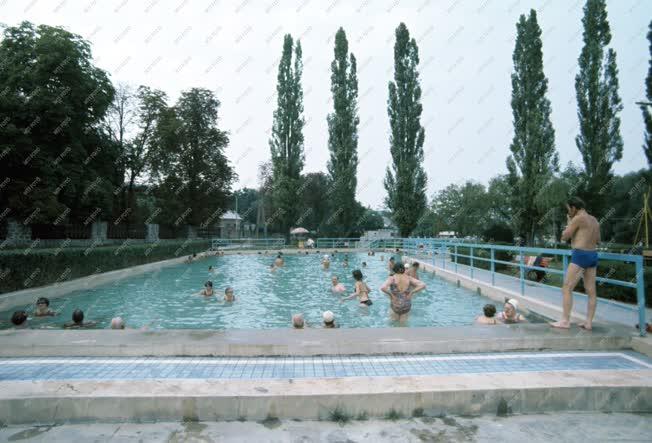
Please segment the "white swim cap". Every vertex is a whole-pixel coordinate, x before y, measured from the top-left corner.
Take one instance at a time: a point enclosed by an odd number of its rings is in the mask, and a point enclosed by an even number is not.
[[[518,301],[515,299],[510,299],[506,302],[513,306],[516,311],[518,308]]]
[[[333,322],[334,320],[334,315],[332,311],[325,311],[323,314],[323,318],[324,322],[329,323]]]
[[[325,259],[329,259],[329,255],[327,254],[326,254],[322,257]]]

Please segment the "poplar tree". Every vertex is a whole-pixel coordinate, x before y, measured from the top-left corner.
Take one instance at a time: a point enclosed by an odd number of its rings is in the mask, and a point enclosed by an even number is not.
[[[543,60],[541,34],[535,11],[531,10],[529,16],[521,15],[516,26],[517,34],[513,56],[514,70],[511,77],[512,85],[512,96],[511,103],[513,116],[514,134],[510,147],[511,155],[507,158],[508,182],[512,190],[512,204],[515,209],[514,222],[517,231],[529,244],[533,244],[539,219],[543,216],[546,210],[540,203],[542,199],[536,197],[551,178],[554,171],[558,170],[558,155],[555,148],[555,133],[550,119],[551,105],[546,95],[548,88],[548,81],[543,71]]]
[[[422,111],[421,92],[417,67],[419,62],[418,49],[415,39],[410,39],[409,32],[405,24],[401,23],[395,31],[396,40],[394,47],[394,81],[389,83],[388,113],[391,131],[389,140],[392,163],[387,169],[384,184],[387,191],[386,203],[402,237],[410,236],[426,207],[425,189],[427,177],[422,165],[424,159],[423,146],[426,132],[419,122]]]
[[[297,203],[297,191],[301,185],[301,172],[305,162],[303,128],[305,122],[303,116],[303,92],[301,84],[302,66],[302,52],[299,40],[294,47],[291,34],[285,35],[282,55],[279,65],[277,80],[277,107],[273,115],[272,134],[269,141],[273,173],[273,195],[274,205],[277,210],[269,216],[277,220],[268,220],[272,223],[278,220],[279,225],[286,238],[289,238],[289,230],[298,217],[300,209]],[[294,65],[291,59],[294,49]]]
[[[641,108],[645,125],[645,136],[643,149],[647,159],[649,168],[652,169],[652,111],[651,113],[652,105],[652,20],[649,25],[649,31],[647,35],[649,43],[650,56],[648,73],[646,79],[646,96],[648,104],[641,105]]]
[[[620,119],[618,114],[623,108],[618,92],[618,71],[616,63],[616,52],[609,47],[605,53],[605,49],[612,39],[604,0],[586,0],[582,22],[584,27],[583,36],[584,44],[578,62],[580,70],[575,80],[580,132],[576,139],[576,144],[582,156],[584,167],[581,177],[582,183],[579,192],[586,202],[590,212],[599,217],[605,212],[607,196],[611,187],[613,164],[622,158],[623,143],[620,131]]]
[[[335,35],[334,59],[331,64],[331,89],[333,100],[333,112],[327,116],[328,129],[329,133],[328,145],[330,153],[330,159],[327,166],[333,186],[332,194],[332,204],[337,214],[335,222],[340,232],[344,232],[353,223],[357,207],[355,198],[357,183],[356,177],[358,161],[357,150],[359,118],[357,114],[357,105],[358,89],[356,59],[354,55],[348,53],[348,43],[344,29],[340,28]]]

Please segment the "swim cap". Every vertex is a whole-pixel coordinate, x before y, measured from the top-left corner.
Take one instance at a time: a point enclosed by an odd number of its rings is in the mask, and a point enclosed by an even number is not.
[[[323,314],[323,318],[324,322],[329,323],[333,322],[334,320],[334,315],[332,311],[325,311]]]
[[[518,308],[518,301],[515,299],[510,299],[506,302],[513,306],[516,311]]]

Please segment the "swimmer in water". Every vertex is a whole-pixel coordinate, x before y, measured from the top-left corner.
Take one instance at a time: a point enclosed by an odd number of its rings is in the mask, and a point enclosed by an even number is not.
[[[371,306],[372,302],[369,298],[370,289],[367,284],[363,280],[363,276],[360,270],[357,269],[352,272],[352,274],[355,280],[355,292],[349,296],[341,299],[342,302],[357,297],[361,307]]]
[[[208,296],[210,296],[214,295],[213,290],[213,285],[212,281],[206,281],[204,285],[204,289],[201,291],[200,291],[199,295]]]
[[[419,279],[418,275],[419,263],[415,261],[410,266],[408,270],[406,270],[406,275],[407,275],[418,280]]]
[[[84,322],[84,313],[80,309],[76,309],[72,315],[72,322],[64,324],[64,328],[69,329],[77,329],[91,327],[96,325],[97,323],[96,321]]]
[[[40,297],[36,303],[36,308],[34,314],[35,317],[54,316],[57,314],[48,308],[50,303],[48,299],[44,297]]]
[[[335,293],[341,293],[346,291],[346,290],[343,284],[339,282],[337,276],[332,276],[331,280],[332,284],[331,290]]]
[[[274,264],[277,267],[282,267],[284,264],[284,260],[281,255],[280,251],[275,259]]]
[[[324,270],[328,270],[330,266],[330,259],[328,255],[324,255],[322,259],[321,264]]]
[[[231,302],[235,301],[234,291],[232,287],[227,287],[225,290],[224,302]]]
[[[426,285],[421,281],[413,278],[405,274],[405,266],[401,263],[397,263],[394,268],[394,274],[388,278],[380,289],[384,293],[390,297],[391,319],[403,323],[408,319],[411,308],[412,298],[414,294],[426,288]]]

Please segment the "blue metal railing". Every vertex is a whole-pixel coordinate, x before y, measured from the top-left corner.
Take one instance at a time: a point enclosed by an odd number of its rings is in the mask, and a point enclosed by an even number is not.
[[[524,295],[526,276],[530,271],[542,271],[548,273],[557,274],[564,277],[572,251],[567,249],[557,249],[485,244],[456,242],[448,240],[428,238],[402,238],[402,249],[406,252],[415,256],[422,254],[432,258],[433,265],[439,265],[446,270],[446,261],[452,262],[457,273],[459,257],[469,260],[471,279],[474,274],[475,262],[488,262],[491,275],[491,285],[495,286],[496,263],[518,268],[520,293]],[[606,277],[596,277],[596,282],[635,289],[636,293],[640,336],[646,336],[646,313],[644,283],[644,261],[642,255],[624,254],[604,252],[598,252],[599,259],[635,265],[635,277],[629,281],[619,280]],[[537,256],[562,256],[562,269],[558,269],[525,264],[526,255]],[[496,251],[518,253],[518,262],[496,259]],[[469,253],[464,255],[458,251],[460,247],[468,249]],[[488,257],[476,254],[480,251],[489,251]],[[610,300],[601,298],[602,302],[618,304]]]
[[[361,238],[337,238],[339,237],[330,238],[318,238],[316,241],[316,248],[340,248],[342,249],[357,248]]]
[[[212,250],[223,249],[272,249],[283,248],[286,243],[284,238],[235,238],[231,239],[223,238],[212,239]]]

